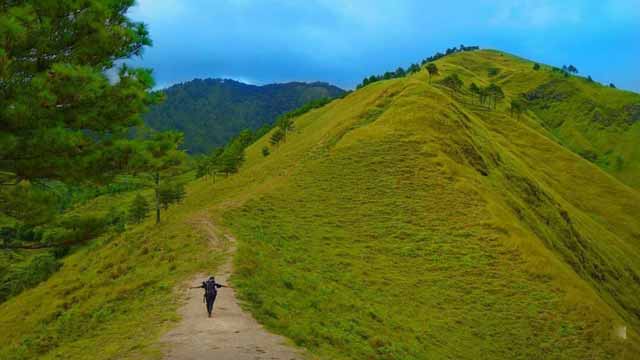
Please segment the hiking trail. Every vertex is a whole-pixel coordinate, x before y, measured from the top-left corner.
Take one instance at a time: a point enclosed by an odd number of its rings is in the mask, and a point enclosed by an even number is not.
[[[197,286],[210,275],[202,273],[195,276],[189,284],[185,284],[184,296],[185,302],[179,311],[182,319],[176,327],[163,336],[160,343],[164,349],[164,360],[194,360],[199,359],[234,360],[297,360],[302,359],[300,351],[287,344],[287,340],[283,337],[268,332],[248,313],[242,310],[235,295],[235,290],[231,288],[223,288],[219,289],[212,316],[208,318],[203,299],[203,289],[188,289],[189,286]],[[229,235],[219,236],[216,227],[207,219],[203,217],[193,221],[194,226],[198,227],[207,236],[212,248],[226,249],[227,256],[225,262],[219,267],[215,276],[217,282],[227,285],[232,271],[232,259],[235,252],[235,239]]]

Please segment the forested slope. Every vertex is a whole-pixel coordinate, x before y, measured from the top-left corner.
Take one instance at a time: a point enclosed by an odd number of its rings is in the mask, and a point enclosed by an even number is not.
[[[255,130],[264,125],[271,124],[278,116],[301,106],[313,100],[340,96],[344,90],[325,83],[305,83],[297,82],[259,86],[250,85],[227,79],[198,79],[169,87],[163,91],[166,98],[164,102],[152,108],[145,118],[146,124],[157,130],[177,130],[185,133],[185,146],[191,153],[202,153],[210,151],[212,148],[224,145],[232,136],[245,129]]]

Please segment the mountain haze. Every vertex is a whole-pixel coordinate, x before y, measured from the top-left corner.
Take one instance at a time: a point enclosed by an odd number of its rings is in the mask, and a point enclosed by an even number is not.
[[[155,130],[177,130],[185,133],[185,147],[192,153],[203,153],[222,145],[241,130],[246,129],[254,130],[266,124],[271,124],[277,116],[297,108],[310,101],[322,98],[333,98],[343,94],[344,90],[326,83],[317,82],[313,83],[296,82],[259,86],[251,85],[228,79],[197,79],[172,86],[163,91],[167,99],[163,103],[152,108],[145,116],[145,122]]]
[[[271,132],[246,149],[246,159],[238,174],[223,178],[204,178],[190,182],[184,202],[168,209],[160,226],[148,221],[118,234],[102,237],[65,258],[63,267],[50,279],[0,305],[0,358],[81,359],[90,350],[95,359],[158,357],[157,339],[175,324],[184,282],[198,273],[214,273],[226,254],[209,243],[216,225],[234,234],[239,244],[231,282],[254,317],[272,331],[285,336],[320,359],[640,359],[640,200],[637,143],[640,124],[635,111],[640,96],[562,74],[545,65],[534,71],[533,62],[493,49],[452,54],[434,61],[441,73],[430,82],[426,69],[402,78],[378,81],[294,119],[296,129],[277,145],[270,144]],[[169,89],[166,106],[186,108],[156,122],[179,128],[177,119],[196,112],[186,134],[195,151],[207,150],[209,136],[198,131],[217,127],[231,113],[251,126],[255,112],[219,105],[236,98],[236,88],[252,92],[256,109],[273,96],[257,95],[262,89],[213,79]],[[490,110],[467,89],[471,82],[484,87],[494,82],[504,90],[505,99]],[[134,194],[98,198],[84,209],[107,211],[105,204],[127,204]],[[448,89],[441,80],[456,73],[465,84],[459,92]],[[528,110],[518,117],[510,113],[509,101],[526,99]],[[312,93],[339,94],[339,90],[313,87]],[[215,116],[203,109],[214,103]]]

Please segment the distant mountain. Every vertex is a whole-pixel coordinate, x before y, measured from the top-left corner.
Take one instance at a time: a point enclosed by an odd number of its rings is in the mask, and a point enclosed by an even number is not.
[[[203,153],[223,144],[234,135],[246,128],[256,129],[274,120],[277,116],[301,106],[312,100],[327,97],[336,97],[343,94],[344,90],[330,84],[318,82],[310,83],[296,82],[259,86],[251,85],[228,79],[197,79],[172,86],[164,90],[166,101],[152,108],[145,118],[147,125],[157,130],[176,130],[184,132],[186,148],[192,153]]]

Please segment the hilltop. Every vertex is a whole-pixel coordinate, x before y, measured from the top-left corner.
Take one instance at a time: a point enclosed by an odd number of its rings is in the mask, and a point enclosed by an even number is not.
[[[164,102],[151,108],[145,117],[145,123],[155,130],[177,130],[185,133],[185,147],[192,153],[205,153],[216,147],[224,145],[232,136],[245,129],[255,130],[265,125],[271,124],[278,116],[301,106],[310,101],[325,98],[333,98],[343,94],[344,90],[330,84],[318,82],[310,83],[296,82],[258,86],[246,84],[228,79],[196,79],[183,83],[174,85],[162,91],[166,98]]]
[[[0,337],[0,356],[19,360],[30,356],[80,358],[89,350],[98,359],[157,356],[153,342],[176,321],[177,295],[171,291],[198,272],[213,272],[222,261],[223,252],[203,252],[208,239],[199,219],[206,218],[236,235],[238,246],[233,283],[251,313],[269,329],[289,338],[318,358],[343,359],[611,358],[630,359],[640,357],[640,194],[634,181],[639,158],[629,144],[637,141],[640,124],[634,118],[639,96],[559,73],[546,65],[535,71],[532,62],[498,51],[480,50],[451,54],[435,61],[441,73],[431,81],[425,69],[404,77],[377,81],[295,119],[295,130],[278,146],[271,145],[269,133],[248,148],[240,173],[221,180],[205,178],[190,183],[186,202],[168,210],[165,222],[155,227],[150,221],[111,238],[100,239],[65,258],[63,266],[52,278],[0,305],[0,329],[12,329]],[[504,98],[493,110],[481,105],[467,88],[471,82],[484,86],[495,83],[504,90]],[[527,98],[528,108],[519,118],[511,114],[509,100]],[[442,80],[455,72],[465,87],[454,92],[442,84]],[[98,203],[124,200],[101,198]]]

